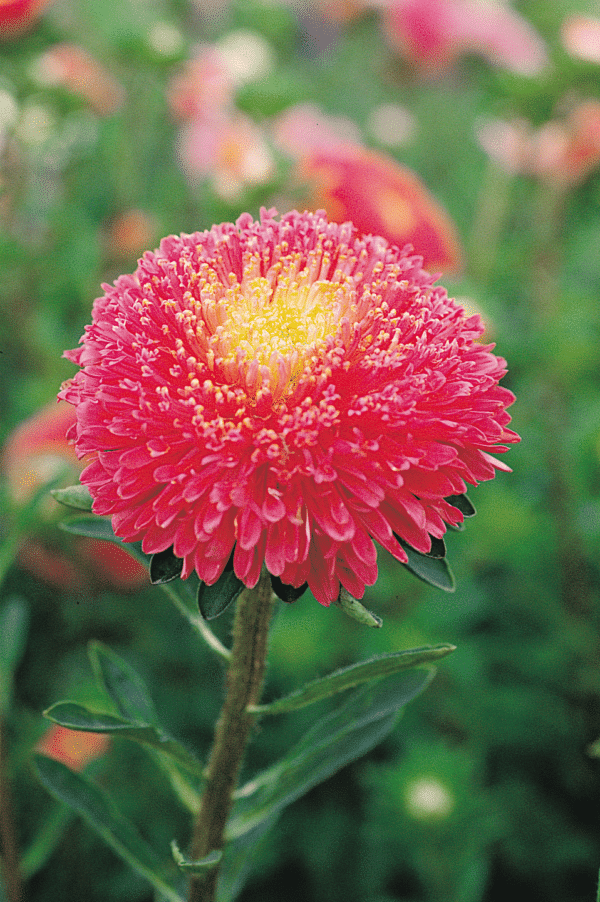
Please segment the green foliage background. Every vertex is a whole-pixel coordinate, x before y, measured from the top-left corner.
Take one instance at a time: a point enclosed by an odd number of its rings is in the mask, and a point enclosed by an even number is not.
[[[30,33],[0,46],[0,88],[12,93],[22,110],[42,106],[52,117],[48,136],[2,156],[3,196],[0,200],[0,439],[52,397],[74,368],[60,354],[77,344],[101,283],[135,267],[136,259],[114,260],[102,238],[112,216],[140,207],[156,222],[155,242],[170,232],[193,231],[271,203],[286,184],[288,169],[283,159],[272,182],[230,207],[208,185],[190,189],[175,159],[176,126],[167,107],[166,86],[197,42],[217,40],[233,29],[251,28],[270,40],[278,63],[272,75],[241,87],[236,103],[260,124],[296,101],[317,101],[327,113],[348,115],[365,132],[370,109],[384,101],[404,104],[419,123],[415,136],[392,155],[415,170],[455,220],[467,251],[464,273],[447,284],[452,295],[474,299],[493,323],[498,350],[510,363],[505,385],[517,394],[512,421],[523,442],[508,455],[514,471],[469,492],[479,514],[447,541],[458,588],[453,596],[427,587],[382,556],[381,577],[364,602],[384,620],[383,630],[368,630],[308,597],[280,609],[272,637],[267,698],[290,692],[304,681],[373,654],[446,641],[458,645],[425,694],[408,708],[400,731],[287,810],[263,847],[241,902],[501,902],[517,892],[532,902],[593,902],[600,859],[600,773],[588,747],[600,734],[600,375],[600,171],[557,202],[548,187],[494,170],[475,140],[475,125],[484,116],[525,116],[540,126],[567,97],[600,98],[600,69],[568,58],[559,41],[560,24],[569,12],[587,10],[575,0],[514,3],[545,36],[553,62],[547,75],[523,80],[469,56],[440,78],[427,81],[411,75],[383,41],[376,14],[366,14],[332,31],[325,47],[311,37],[307,17],[282,4],[241,0],[210,16],[184,0],[58,0]],[[207,651],[201,655],[188,627],[151,586],[133,595],[57,593],[13,563],[1,588],[3,597],[24,599],[30,614],[29,637],[16,677],[6,736],[20,844],[26,850],[56,809],[29,769],[30,752],[47,725],[40,712],[61,697],[94,704],[96,690],[85,648],[92,638],[110,645],[142,673],[170,731],[205,754],[221,699],[221,666]],[[76,820],[67,818],[54,851],[28,884],[28,899],[150,902],[148,887]],[[138,747],[119,741],[91,769],[149,841],[158,846],[188,839],[188,813],[174,806],[164,776]],[[33,62],[44,50],[64,40],[80,44],[102,61],[126,89],[124,107],[103,119],[93,115],[83,101],[61,89],[41,86],[31,76]],[[315,715],[305,711],[263,724],[249,752],[248,767],[267,766],[304,733]],[[158,23],[176,27],[182,46],[167,55],[154,49],[148,36]],[[416,786],[440,786],[445,802],[432,814],[411,804]],[[1,536],[9,544],[17,514],[4,490]],[[215,626],[224,642],[230,629],[230,611]]]

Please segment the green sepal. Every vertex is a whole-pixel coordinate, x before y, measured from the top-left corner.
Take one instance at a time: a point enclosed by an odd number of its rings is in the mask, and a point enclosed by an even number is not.
[[[115,705],[120,715],[128,720],[157,725],[157,716],[153,701],[145,684],[137,672],[122,658],[111,649],[99,641],[93,641],[89,644],[88,652],[96,678]]]
[[[185,747],[167,735],[157,726],[141,722],[128,720],[108,713],[94,712],[76,703],[67,701],[54,704],[44,712],[44,716],[56,723],[69,729],[110,734],[132,740],[169,756],[188,771],[197,776],[203,777],[203,764]]]
[[[125,544],[115,534],[113,530],[110,518],[94,515],[82,515],[61,521],[58,525],[60,529],[69,533],[95,539],[101,539],[111,541],[120,544]]]
[[[444,557],[440,557],[430,554],[422,554],[414,549],[400,537],[396,537],[408,556],[408,563],[401,564],[421,580],[437,588],[450,592],[455,592],[455,582],[453,574],[447,561]]]
[[[308,590],[308,585],[306,582],[298,588],[296,588],[288,584],[283,583],[279,577],[270,574],[271,583],[273,591],[277,596],[278,598],[286,603],[291,603],[299,599]]]
[[[203,582],[199,585],[197,597],[198,607],[203,618],[208,621],[219,617],[238,597],[244,588],[242,581],[237,577],[232,569],[226,569],[216,583],[210,586]]]
[[[26,602],[18,596],[10,596],[0,608],[0,715],[5,715],[10,707],[12,696],[12,690],[13,674],[20,660],[25,648],[29,621],[29,611]]]
[[[248,712],[261,716],[278,714],[300,709],[314,703],[369,681],[390,675],[408,669],[432,663],[450,654],[457,647],[449,644],[412,649],[374,657],[365,661],[340,669],[324,677],[310,681],[301,688],[285,697],[268,704],[247,707]]]
[[[59,761],[37,754],[34,758],[34,767],[40,781],[53,796],[84,818],[91,828],[131,867],[145,878],[168,902],[184,902],[182,895],[176,890],[179,875],[170,858],[163,860],[158,854],[140,835],[135,827],[116,810],[112,802],[102,789],[81,774],[75,773]]]
[[[172,840],[171,847],[173,858],[178,868],[189,876],[200,875],[204,875],[219,864],[223,856],[222,850],[214,850],[202,859],[194,861],[187,859],[180,850],[176,840]]]
[[[338,598],[332,602],[348,615],[362,624],[374,628],[378,628],[382,627],[383,621],[377,616],[363,606],[359,601],[355,599],[342,587]]]
[[[280,811],[348,763],[360,757],[380,742],[390,731],[396,722],[399,710],[423,691],[433,677],[433,668],[398,673],[372,682],[355,691],[345,704],[319,721],[283,759],[248,783],[239,792],[227,833],[232,838],[240,836]]]
[[[162,585],[180,577],[183,567],[183,559],[179,558],[174,555],[172,547],[163,551],[153,554],[150,559],[150,580],[153,585]]]
[[[81,484],[77,484],[65,488],[53,489],[50,493],[56,501],[65,506],[73,509],[91,512],[93,500],[87,487]]]
[[[466,494],[465,493],[446,497],[444,500],[461,511],[464,517],[470,517],[476,515],[476,509]]]

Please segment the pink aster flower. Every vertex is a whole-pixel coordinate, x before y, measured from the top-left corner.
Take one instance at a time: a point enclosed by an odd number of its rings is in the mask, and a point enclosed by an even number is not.
[[[381,8],[384,18],[384,28],[391,43],[416,64],[433,70],[446,68],[464,53],[476,53],[484,56],[492,63],[520,75],[533,76],[540,73],[548,61],[544,43],[531,25],[502,0],[371,0],[372,5]]]
[[[236,576],[248,587],[257,584],[262,564],[285,584],[297,588],[307,583],[318,601],[327,606],[338,597],[341,583],[356,599],[377,579],[376,541],[402,563],[408,560],[399,538],[421,553],[464,517],[448,498],[508,467],[491,456],[519,438],[507,426],[513,394],[499,385],[506,363],[476,341],[483,329],[479,316],[469,317],[421,267],[421,260],[374,236],[359,237],[351,223],[329,223],[323,213],[288,213],[276,221],[273,211],[263,211],[259,223],[244,213],[235,224],[221,224],[205,232],[164,238],[158,251],[145,253],[134,275],[121,276],[96,302],[80,348],[65,355],[81,368],[60,394],[77,408],[77,425],[71,432],[78,454],[92,459],[80,478],[93,495],[95,513],[111,516],[115,532],[126,541],[141,541],[146,554],[170,549],[183,561],[183,579],[195,571],[208,585],[216,582],[231,559]]]

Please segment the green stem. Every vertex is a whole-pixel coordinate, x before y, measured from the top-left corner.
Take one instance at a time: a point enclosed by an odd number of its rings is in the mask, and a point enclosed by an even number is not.
[[[264,569],[257,586],[243,591],[238,600],[233,630],[233,644],[229,668],[227,673],[225,701],[216,728],[213,746],[207,768],[206,784],[194,832],[191,853],[192,860],[200,860],[213,851],[223,849],[225,828],[232,804],[244,753],[256,715],[248,713],[247,706],[259,703],[265,673],[268,633],[274,599],[269,575]],[[213,868],[206,875],[192,880],[188,902],[215,902],[219,868]]]

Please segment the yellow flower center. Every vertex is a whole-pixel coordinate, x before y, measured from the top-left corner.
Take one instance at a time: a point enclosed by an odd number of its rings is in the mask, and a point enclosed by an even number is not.
[[[197,335],[205,350],[205,362],[216,375],[222,375],[229,384],[241,384],[253,397],[262,388],[269,389],[275,399],[292,391],[308,363],[322,352],[328,339],[336,334],[342,317],[350,312],[355,295],[351,279],[337,271],[334,281],[315,278],[315,266],[299,269],[297,260],[289,258],[274,265],[266,276],[257,274],[255,259],[246,264],[241,282],[231,276],[229,287],[216,284],[213,278],[205,281],[202,290],[203,324]]]

